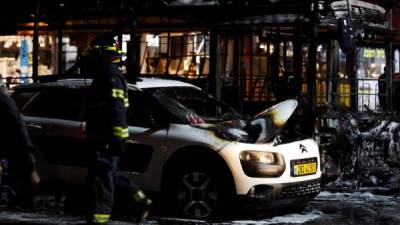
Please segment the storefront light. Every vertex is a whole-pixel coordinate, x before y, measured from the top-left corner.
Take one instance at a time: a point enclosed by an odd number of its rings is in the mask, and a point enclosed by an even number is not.
[[[11,47],[12,43],[10,41],[6,41],[6,43],[5,41],[3,47],[6,48],[7,48]]]
[[[286,54],[287,57],[293,57],[293,50],[289,49],[287,49]]]
[[[157,35],[151,34],[147,34],[146,37],[147,46],[150,47],[159,47],[159,36]]]
[[[28,27],[34,27],[35,25],[35,23],[33,22],[26,22],[28,23],[24,23],[21,25]],[[49,25],[47,23],[43,22],[39,22],[39,26],[42,27],[46,27]]]
[[[261,49],[265,51],[267,51],[267,45],[265,44],[260,44],[259,48],[260,46],[260,50]]]
[[[275,50],[275,48],[273,44],[270,44],[269,47],[269,53],[272,54]]]
[[[43,36],[39,36],[39,46],[43,48],[44,46],[45,48],[45,38]]]
[[[321,52],[323,48],[322,44],[321,46],[320,44],[317,49],[317,52]]]

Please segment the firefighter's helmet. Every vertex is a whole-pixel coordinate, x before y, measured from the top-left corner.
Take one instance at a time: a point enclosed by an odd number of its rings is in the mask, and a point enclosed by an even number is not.
[[[99,36],[95,38],[91,41],[91,47],[92,53],[98,54],[102,56],[112,57],[119,58],[123,56],[124,55],[121,49],[120,48],[119,43],[115,40],[113,36],[109,35],[105,36]]]

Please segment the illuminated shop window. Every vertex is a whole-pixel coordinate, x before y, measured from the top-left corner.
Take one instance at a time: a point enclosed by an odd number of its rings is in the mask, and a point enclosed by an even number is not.
[[[28,82],[27,78],[28,79],[30,67],[30,54],[32,50],[30,37],[10,36],[0,36],[0,70],[1,78],[9,85],[14,85],[19,83]],[[21,63],[23,63],[23,67],[22,69]]]
[[[14,35],[12,36],[0,36],[0,72],[1,76],[9,86],[17,85],[16,84],[32,82],[32,53],[33,51],[32,36],[28,35]],[[44,34],[39,36],[39,56],[38,75],[45,75],[54,74],[55,72],[57,60],[56,55],[57,46],[54,33],[47,32]]]
[[[337,77],[337,93],[338,103],[343,106],[351,108],[351,91],[350,78],[347,71],[346,66],[347,55],[344,53],[339,49],[339,71]]]
[[[57,53],[56,32],[46,32],[46,35],[40,35],[39,38],[39,56],[38,75],[49,75],[54,74],[56,73],[57,55]]]
[[[326,104],[327,100],[327,83],[326,85],[327,79],[327,50],[326,45],[319,45],[317,49],[317,55],[316,76],[316,105],[319,106],[323,106]]]
[[[141,39],[141,53],[140,70],[141,74],[156,75],[175,75],[191,79],[206,77],[209,73],[209,33],[205,34],[201,32],[172,32],[168,33],[143,33]]]
[[[380,48],[357,48],[358,54],[357,79],[358,99],[358,111],[365,111],[364,105],[368,106],[371,110],[378,110],[382,108],[381,106],[386,104],[382,102],[386,100],[386,89],[380,92],[379,89],[379,82],[384,85],[386,82],[386,77],[383,75],[385,70],[386,59],[385,54],[385,50]]]
[[[304,96],[307,94],[307,77],[308,59],[308,46],[303,46],[302,49],[302,58],[301,75],[301,95]]]
[[[293,53],[293,43],[287,40],[285,41],[276,42],[273,37],[264,37],[261,35],[253,34],[251,35],[245,35],[243,38],[241,60],[241,74],[244,78],[245,83],[245,87],[241,86],[241,88],[245,88],[245,93],[244,100],[253,102],[262,101],[278,101],[290,98],[289,93],[297,93],[294,89],[294,76]]]

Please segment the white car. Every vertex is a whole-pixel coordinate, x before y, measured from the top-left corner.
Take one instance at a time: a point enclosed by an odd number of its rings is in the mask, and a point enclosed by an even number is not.
[[[317,144],[312,138],[290,137],[284,133],[284,125],[297,106],[297,100],[288,100],[274,106],[247,120],[229,106],[193,85],[181,81],[146,78],[141,78],[134,84],[128,84],[131,109],[128,111],[129,137],[126,150],[120,165],[120,170],[130,175],[146,192],[160,193],[183,215],[196,218],[206,218],[233,206],[251,205],[257,208],[272,208],[284,206],[301,207],[318,194],[320,189],[320,156]],[[92,80],[82,79],[68,79],[53,82],[22,85],[16,87],[13,95],[23,114],[31,135],[40,150],[37,155],[40,174],[44,183],[60,182],[73,184],[84,183],[86,174],[86,166],[89,158],[85,140],[84,108],[86,88]]]

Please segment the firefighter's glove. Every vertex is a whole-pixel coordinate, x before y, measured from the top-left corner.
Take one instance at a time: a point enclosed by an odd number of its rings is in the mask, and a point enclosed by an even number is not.
[[[119,155],[124,153],[125,151],[125,145],[126,145],[125,141],[120,141],[120,140],[118,141],[111,141],[111,142],[108,146],[108,148],[107,148],[110,154],[115,155]]]
[[[33,186],[35,187],[39,185],[41,179],[40,178],[39,174],[35,168],[31,173],[30,176],[30,181],[32,185]]]

